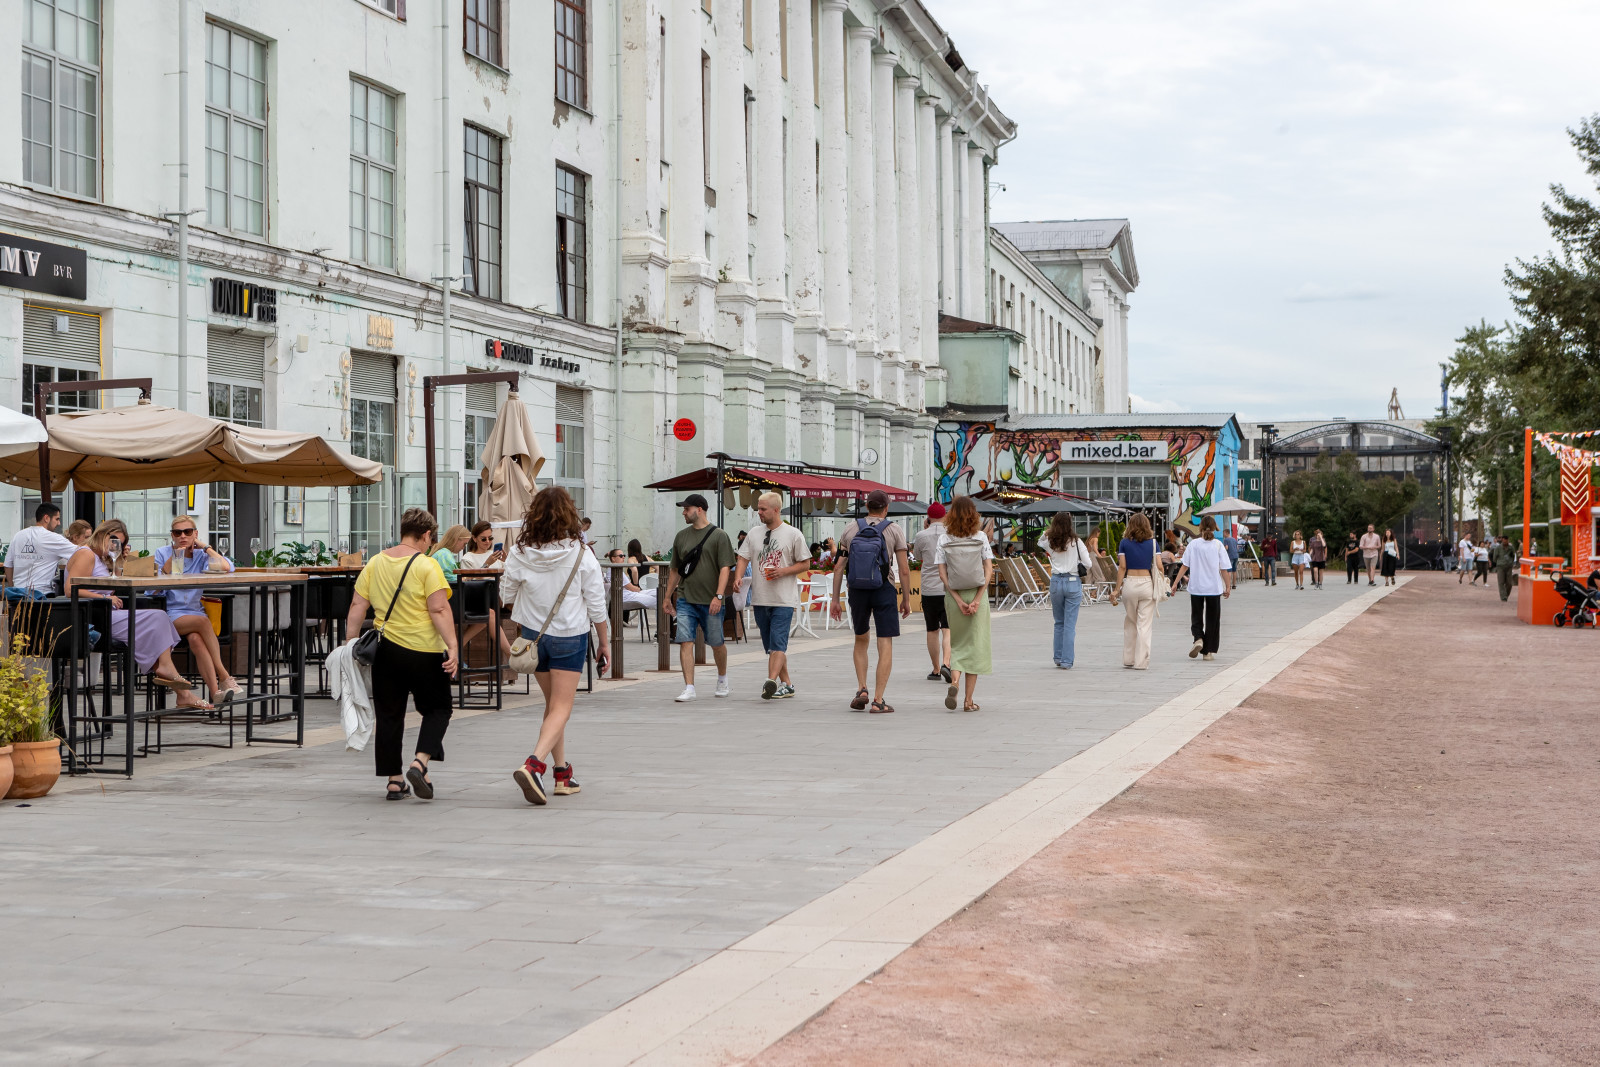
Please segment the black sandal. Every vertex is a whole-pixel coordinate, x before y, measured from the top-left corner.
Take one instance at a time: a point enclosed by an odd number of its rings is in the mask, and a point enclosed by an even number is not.
[[[868,703],[869,693],[867,687],[861,687],[857,692],[851,701],[849,707],[854,711],[861,711],[866,709]]]
[[[419,799],[430,800],[434,798],[434,791],[432,783],[427,779],[427,767],[422,764],[420,760],[414,759],[406,771],[405,775],[416,795]]]
[[[391,780],[387,784],[385,799],[389,801],[398,801],[410,795],[410,791],[404,782],[396,782]]]
[[[882,700],[873,700],[869,709],[871,714],[893,713],[895,709]]]

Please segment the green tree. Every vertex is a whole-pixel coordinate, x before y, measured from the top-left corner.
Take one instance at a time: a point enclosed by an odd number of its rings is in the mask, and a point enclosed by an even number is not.
[[[1369,522],[1379,528],[1397,524],[1417,501],[1421,491],[1420,483],[1411,474],[1400,480],[1386,477],[1365,478],[1360,470],[1357,455],[1347,452],[1332,456],[1325,452],[1318,456],[1310,469],[1294,473],[1285,478],[1281,488],[1291,527],[1300,529],[1309,537],[1313,530],[1321,529],[1331,544],[1351,531],[1363,531]]]
[[[1600,393],[1591,384],[1600,371],[1600,207],[1556,184],[1542,213],[1559,250],[1506,268],[1504,277],[1516,312],[1515,321],[1496,327],[1484,322],[1463,332],[1447,372],[1453,410],[1449,423],[1457,430],[1456,455],[1481,498],[1492,502],[1498,524],[1520,518],[1523,479],[1522,432],[1526,425],[1544,431],[1600,429]],[[1567,132],[1589,176],[1600,186],[1600,117],[1597,113]],[[1538,450],[1535,458],[1534,517],[1546,516],[1557,492],[1555,459]],[[1506,514],[1499,514],[1502,497]]]

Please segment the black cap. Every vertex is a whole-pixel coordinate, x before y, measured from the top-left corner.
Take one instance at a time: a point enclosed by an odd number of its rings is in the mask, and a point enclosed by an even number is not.
[[[874,512],[886,510],[889,504],[888,494],[882,490],[872,490],[866,496],[866,507],[870,512]]]
[[[697,507],[707,511],[709,506],[705,497],[698,493],[692,493],[676,505],[681,508],[690,507]]]

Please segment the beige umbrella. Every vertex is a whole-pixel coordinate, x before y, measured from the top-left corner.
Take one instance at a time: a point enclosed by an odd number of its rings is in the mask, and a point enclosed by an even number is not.
[[[482,464],[478,512],[479,518],[492,522],[508,522],[521,519],[536,492],[534,482],[545,461],[526,409],[518,394],[513,390],[502,406],[480,457]]]
[[[243,427],[168,407],[142,403],[137,406],[48,416],[50,477],[52,492],[62,492],[71,482],[78,490],[100,492],[169,487],[217,481],[293,486],[365,485],[381,480],[382,465],[338,451],[316,434]],[[35,452],[0,457],[0,476],[10,483],[38,490],[40,475]]]

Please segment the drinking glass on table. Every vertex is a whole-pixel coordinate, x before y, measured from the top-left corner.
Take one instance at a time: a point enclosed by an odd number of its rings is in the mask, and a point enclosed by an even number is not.
[[[122,554],[122,542],[119,537],[111,536],[107,542],[107,556],[111,564],[110,568],[113,576],[120,576],[121,570],[119,564],[119,558]]]
[[[250,549],[252,556],[252,563],[254,564],[262,549],[263,542],[261,537],[252,537],[250,541]]]

